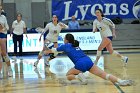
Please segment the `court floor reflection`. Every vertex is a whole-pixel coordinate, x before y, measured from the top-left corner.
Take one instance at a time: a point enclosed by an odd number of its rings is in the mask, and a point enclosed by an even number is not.
[[[38,69],[36,69],[33,65],[33,63],[37,60],[34,58],[30,58],[26,57],[24,58],[22,59],[24,60],[17,59],[16,61],[12,61],[11,64],[11,65],[13,72],[13,78],[18,78],[18,77],[22,78],[20,77],[25,78],[45,78],[45,74],[43,73],[45,73],[44,66],[44,59],[41,59],[39,64],[38,65]]]
[[[20,60],[18,57],[17,61],[11,61],[11,64],[13,72],[13,77],[7,78],[5,72],[6,74],[6,69],[3,69],[4,78],[0,80],[0,93],[45,93],[43,92],[48,93],[118,93],[117,89],[111,83],[93,75],[88,73],[85,74],[91,78],[88,78],[88,85],[81,85],[80,81],[76,80],[69,82],[71,81],[66,80],[66,78],[59,77],[55,74],[50,71],[49,67],[46,67],[44,64],[45,60],[46,62],[47,57],[42,58],[39,63],[37,68],[34,68],[33,64],[36,60],[36,57],[38,56],[26,56],[28,57],[23,57],[23,60]],[[126,79],[131,78],[135,80],[136,81],[136,85],[134,86],[122,87],[123,90],[128,93],[139,93],[140,89],[139,90],[140,85],[138,82],[140,81],[140,77],[139,70],[140,67],[139,62],[140,58],[139,57],[140,55],[138,54],[134,54],[134,56],[130,55],[126,55],[130,58],[128,66],[126,68],[122,67],[121,61],[114,57],[111,57],[108,55],[104,57],[102,57],[101,61],[103,61],[103,63],[98,63],[102,70],[102,67],[104,71],[104,61],[105,59],[105,64],[107,65],[106,72],[110,73],[119,77]],[[62,56],[57,58],[60,59],[67,63],[68,61],[67,57],[66,56]],[[7,64],[3,63],[4,67],[6,67],[6,65]],[[95,57],[93,57],[92,60],[95,60]],[[60,64],[59,67],[61,67]],[[115,62],[110,62],[113,61]]]

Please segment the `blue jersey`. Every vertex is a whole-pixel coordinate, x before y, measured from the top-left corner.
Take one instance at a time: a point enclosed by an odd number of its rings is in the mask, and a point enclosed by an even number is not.
[[[81,47],[73,47],[71,43],[68,43],[64,44],[57,48],[57,51],[64,51],[67,55],[72,61],[74,64],[79,60],[84,57],[86,57],[88,56],[84,54],[84,52],[79,48]]]

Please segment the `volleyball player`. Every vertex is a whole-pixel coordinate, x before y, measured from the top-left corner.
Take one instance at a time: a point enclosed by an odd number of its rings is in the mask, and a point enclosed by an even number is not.
[[[2,77],[2,72],[1,74],[2,65],[3,59],[2,61],[1,50],[1,46],[0,48],[0,80]]]
[[[104,15],[101,9],[97,9],[95,13],[96,13],[96,15],[97,19],[94,20],[93,25],[93,32],[96,32],[98,28],[98,31],[99,29],[101,35],[102,41],[98,48],[96,58],[95,64],[97,64],[98,61],[101,55],[101,51],[105,48],[109,51],[109,53],[120,58],[121,58],[122,62],[123,61],[126,65],[128,61],[128,57],[124,56],[117,52],[118,51],[113,50],[112,43],[112,39],[115,38],[116,38],[115,29],[115,24],[109,19],[104,17]]]
[[[59,34],[63,28],[68,28],[68,26],[62,23],[58,22],[58,17],[55,15],[53,15],[52,22],[48,23],[45,28],[40,32],[42,32],[41,36],[47,31],[49,31],[44,42],[44,46],[42,51],[39,52],[41,53],[39,53],[37,61],[34,63],[34,66],[37,67],[37,63],[38,64],[40,59],[41,59],[44,54],[44,50],[48,49],[52,44],[53,43],[55,48],[58,47],[58,41],[57,43]],[[55,58],[56,55],[52,54],[50,54],[50,59],[49,57],[48,61],[54,58]],[[40,30],[42,29],[38,29],[36,30]]]
[[[56,53],[62,51],[66,53],[67,55],[71,60],[74,64],[75,65],[74,68],[70,69],[67,74],[67,78],[68,80],[72,80],[77,78],[81,80],[84,83],[82,84],[87,84],[87,81],[85,77],[82,73],[88,71],[91,73],[96,75],[104,79],[109,80],[113,83],[118,83],[119,85],[123,85],[123,86],[127,85],[131,85],[132,83],[132,81],[130,80],[122,80],[110,74],[108,74],[99,68],[95,65],[94,64],[90,58],[86,55],[84,53],[80,48],[79,46],[79,42],[76,40],[74,40],[74,36],[71,34],[66,34],[65,36],[64,43],[66,43],[57,48],[53,48],[49,50],[47,50],[43,53],[47,54],[52,53]]]
[[[9,28],[9,26],[8,26],[6,17],[3,15],[1,15],[2,9],[0,9],[0,42],[1,52],[1,56],[3,57],[0,57],[0,61],[3,61],[2,58],[4,59],[4,63],[5,61],[8,67],[8,75],[11,76],[13,75],[10,63],[10,60],[8,54],[6,50],[6,42],[7,38],[6,40],[7,36],[7,31]],[[1,66],[3,64],[1,63],[0,63]]]

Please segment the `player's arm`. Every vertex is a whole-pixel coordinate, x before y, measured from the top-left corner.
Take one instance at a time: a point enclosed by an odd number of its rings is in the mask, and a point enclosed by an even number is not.
[[[2,32],[4,32],[8,30],[9,30],[9,25],[8,25],[6,17],[4,15],[3,20],[4,18],[4,24],[2,23],[0,23],[0,28]]]
[[[43,35],[45,34],[43,33],[42,32],[39,38],[39,41],[41,41],[42,34]]]
[[[49,30],[49,25],[48,23],[44,29],[43,28],[41,32],[42,32],[40,36],[39,41],[41,41],[41,37],[43,36],[45,32]]]
[[[57,48],[54,48],[44,51],[44,54],[48,54],[52,53],[56,54],[61,53],[66,50],[66,48],[65,44],[62,45]]]
[[[60,25],[62,29],[68,29],[69,28],[68,25],[67,25],[63,23],[59,22],[59,26]]]
[[[96,21],[94,19],[93,26],[93,31],[92,29],[93,33],[97,32],[97,30]]]
[[[116,38],[116,34],[115,25],[109,18],[109,24],[112,28],[112,34],[114,38]]]
[[[116,37],[116,33],[115,28],[112,28],[112,34],[115,39]]]
[[[10,31],[10,37],[11,35],[12,34],[14,29],[15,29],[15,23],[13,21],[12,26],[12,27]]]
[[[5,16],[5,23],[4,30],[9,30],[9,26],[7,22],[7,18]]]
[[[112,27],[112,34],[115,39],[116,37],[115,25],[110,19],[106,18],[104,19],[106,20],[104,20],[106,24]]]

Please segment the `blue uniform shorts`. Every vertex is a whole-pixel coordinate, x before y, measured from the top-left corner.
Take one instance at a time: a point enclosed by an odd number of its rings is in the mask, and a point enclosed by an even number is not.
[[[7,38],[7,34],[1,33],[0,34],[0,38]]]
[[[110,37],[106,37],[112,41],[113,40],[113,36],[108,36]]]
[[[89,71],[92,67],[94,64],[90,58],[88,57],[84,57],[80,59],[75,63],[75,67],[74,68],[83,72]]]

